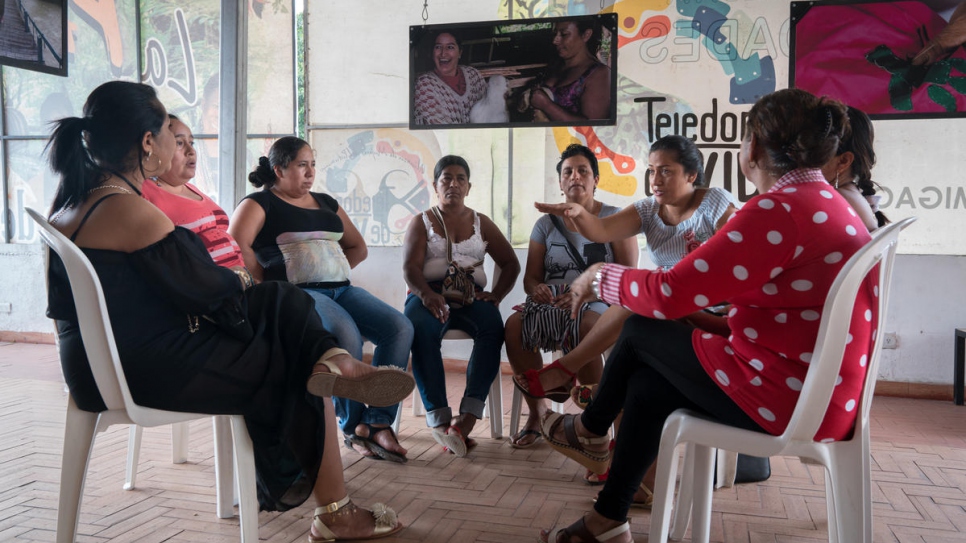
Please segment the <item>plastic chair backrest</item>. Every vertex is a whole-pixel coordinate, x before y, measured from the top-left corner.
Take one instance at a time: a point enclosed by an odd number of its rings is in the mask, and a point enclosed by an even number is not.
[[[136,421],[138,411],[147,408],[141,408],[134,403],[124,377],[118,354],[102,288],[96,272],[86,255],[70,240],[49,224],[47,220],[35,210],[27,207],[26,212],[41,227],[40,235],[46,244],[59,255],[66,269],[72,292],[83,343],[98,390],[109,410],[126,410],[131,418]]]
[[[873,235],[872,240],[853,255],[845,264],[830,288],[822,312],[822,317],[810,365],[798,401],[785,431],[778,439],[784,444],[791,440],[802,442],[812,441],[824,419],[840,370],[847,341],[849,326],[858,291],[867,275],[878,265],[877,312],[873,328],[874,337],[881,333],[890,289],[899,232],[917,219],[911,217],[878,229]],[[875,382],[879,355],[882,341],[874,341],[874,347],[867,362],[866,377],[857,415],[855,435],[860,435],[868,420]]]

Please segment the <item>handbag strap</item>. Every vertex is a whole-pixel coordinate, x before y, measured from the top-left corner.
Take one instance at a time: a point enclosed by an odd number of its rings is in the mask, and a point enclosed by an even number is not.
[[[446,253],[447,262],[452,263],[453,260],[452,255],[452,243],[450,238],[444,221],[441,213],[437,206],[433,206],[431,209],[435,216],[442,226],[445,239],[446,239],[447,255]]]
[[[564,238],[582,273],[587,269],[587,265],[577,249],[570,240],[568,236],[568,232],[560,219],[556,215],[550,214],[549,216],[551,221],[555,227],[561,234]]]
[[[442,226],[445,239],[447,243],[447,262],[453,264],[452,251],[452,241],[448,234],[444,220],[437,206],[433,206],[432,210],[435,216]],[[484,260],[481,259],[468,268],[475,268],[483,264]]]

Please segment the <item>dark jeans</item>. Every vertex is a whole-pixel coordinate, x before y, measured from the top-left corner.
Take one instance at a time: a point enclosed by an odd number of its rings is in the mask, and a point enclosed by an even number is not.
[[[663,426],[668,416],[678,408],[685,408],[706,414],[733,426],[758,431],[764,431],[728,397],[704,370],[694,351],[691,338],[694,328],[677,321],[656,320],[636,315],[626,321],[621,334],[604,368],[604,373],[593,400],[583,414],[581,421],[589,431],[604,436],[619,413],[623,413],[608,479],[598,498],[594,509],[603,516],[616,521],[624,521],[636,491],[647,469],[657,458]]]
[[[404,313],[412,322],[415,334],[412,346],[412,364],[414,377],[427,413],[427,423],[431,428],[449,423],[453,413],[447,402],[445,376],[441,352],[442,336],[451,328],[462,330],[474,338],[474,345],[467,367],[466,386],[458,413],[468,413],[482,419],[484,403],[490,387],[499,370],[501,350],[504,342],[503,320],[498,307],[490,302],[478,301],[458,309],[451,309],[448,321],[444,324],[434,317],[423,305],[419,297],[409,293],[406,301]]]

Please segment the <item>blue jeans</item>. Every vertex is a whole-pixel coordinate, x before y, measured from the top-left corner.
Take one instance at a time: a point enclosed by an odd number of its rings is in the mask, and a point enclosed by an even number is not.
[[[316,310],[326,330],[335,335],[341,347],[347,350],[356,359],[362,359],[364,339],[368,339],[376,346],[372,362],[373,366],[394,366],[405,371],[408,364],[409,353],[413,338],[413,325],[401,313],[363,289],[349,285],[333,289],[304,288],[314,300]],[[356,426],[361,423],[385,425],[394,422],[399,404],[386,407],[370,407],[355,401],[334,397],[333,401],[342,431],[347,434],[354,434]]]
[[[468,413],[482,419],[484,405],[489,389],[499,370],[501,350],[504,342],[504,330],[502,317],[497,306],[488,302],[477,301],[463,308],[451,310],[449,319],[444,325],[423,306],[419,297],[409,293],[403,313],[410,319],[416,332],[412,346],[412,364],[414,377],[425,407],[428,426],[433,427],[450,424],[452,413],[447,401],[445,376],[441,352],[442,337],[450,328],[462,330],[474,338],[474,345],[467,367],[466,386],[459,410],[459,414]]]

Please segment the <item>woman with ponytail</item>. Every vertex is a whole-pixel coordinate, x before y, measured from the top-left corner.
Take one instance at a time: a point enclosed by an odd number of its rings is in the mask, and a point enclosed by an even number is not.
[[[882,196],[876,194],[878,185],[872,181],[871,170],[877,160],[873,149],[874,131],[871,121],[865,113],[849,105],[848,110],[850,131],[841,141],[834,157],[822,167],[823,175],[850,204],[870,232],[881,226],[888,224],[889,220],[879,209],[879,202]]]
[[[239,203],[230,222],[229,232],[239,243],[247,267],[258,280],[289,282],[300,287],[311,296],[323,325],[335,335],[340,345],[357,358],[363,357],[363,340],[370,340],[375,346],[372,362],[377,367],[407,368],[414,333],[412,324],[404,315],[364,289],[350,283],[349,272],[367,257],[368,250],[364,239],[344,210],[331,195],[311,191],[315,178],[315,160],[313,150],[305,140],[287,135],[273,143],[267,157],[261,157],[257,166],[249,175],[250,184],[261,190],[249,195]],[[407,461],[406,452],[391,427],[399,406],[371,407],[347,398],[335,398],[334,402],[346,445],[365,457],[403,463]]]
[[[338,392],[375,405],[392,405],[410,393],[415,382],[404,372],[381,372],[352,358],[323,327],[314,311],[312,300],[298,289],[282,283],[251,286],[247,278],[215,264],[199,238],[189,230],[176,226],[157,208],[139,196],[147,178],[167,173],[176,147],[168,116],[151,86],[115,80],[95,88],[84,105],[84,117],[59,120],[48,146],[51,168],[62,176],[49,221],[87,255],[100,279],[121,362],[134,401],[143,406],[181,412],[243,414],[254,446],[259,502],[264,510],[288,510],[313,497],[318,504],[309,535],[310,541],[373,537],[401,530],[394,513],[380,505],[378,515],[355,506],[346,496],[338,454],[333,466],[323,461],[323,451],[337,446],[333,410],[326,408],[322,397]],[[49,297],[47,315],[56,320],[61,360],[71,399],[80,409],[97,412],[105,409],[85,354],[69,281],[61,259],[52,253],[48,273]]]

